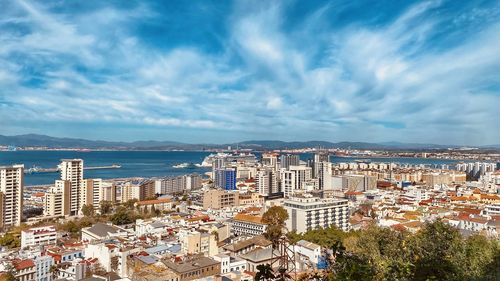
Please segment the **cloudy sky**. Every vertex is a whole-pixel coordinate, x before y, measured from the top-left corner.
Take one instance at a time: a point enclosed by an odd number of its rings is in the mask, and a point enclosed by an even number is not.
[[[500,143],[500,1],[351,1],[111,1],[50,1],[0,0],[0,135],[35,133],[57,136],[112,140],[131,140],[148,139],[219,143],[255,139],[357,141],[377,142],[388,141],[475,145]]]

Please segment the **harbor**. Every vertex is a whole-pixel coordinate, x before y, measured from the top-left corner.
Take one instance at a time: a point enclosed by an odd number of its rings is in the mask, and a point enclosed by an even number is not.
[[[36,166],[34,166],[24,171],[26,174],[39,173],[55,173],[60,171],[60,168],[57,167],[53,168],[44,168]],[[121,165],[115,164],[111,165],[103,166],[85,167],[82,169],[87,170],[93,170],[112,169],[117,169],[121,168]]]

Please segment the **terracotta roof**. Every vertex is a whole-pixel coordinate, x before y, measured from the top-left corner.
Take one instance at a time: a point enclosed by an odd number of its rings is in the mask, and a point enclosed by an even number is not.
[[[13,262],[14,268],[19,271],[27,268],[34,267],[35,265],[33,261],[34,260],[28,259],[24,260],[21,260]]]
[[[234,220],[242,221],[259,224],[263,224],[261,216],[255,216],[244,214],[237,214],[234,218]]]

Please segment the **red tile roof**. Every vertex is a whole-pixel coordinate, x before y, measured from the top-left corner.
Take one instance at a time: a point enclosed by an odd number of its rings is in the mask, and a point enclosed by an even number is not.
[[[32,267],[36,266],[35,265],[33,261],[34,260],[28,259],[24,260],[22,260],[13,262],[14,268],[19,271],[20,270],[26,269]]]

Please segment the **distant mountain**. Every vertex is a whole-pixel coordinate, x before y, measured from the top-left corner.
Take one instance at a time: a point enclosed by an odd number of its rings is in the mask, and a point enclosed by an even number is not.
[[[155,147],[176,146],[182,143],[167,141],[140,141],[128,143],[129,142],[115,142],[96,140],[91,140],[72,138],[61,138],[35,134],[25,134],[27,135],[7,136],[0,135],[0,145],[10,145],[20,147],[38,147],[61,148],[86,148],[90,149],[103,148],[114,148]]]
[[[90,140],[74,138],[61,138],[35,134],[25,134],[27,135],[7,136],[0,135],[0,144],[5,146],[30,147],[64,148],[111,149],[144,150],[148,149],[167,150],[177,149],[192,150],[218,149],[222,149],[228,146],[261,150],[288,149],[316,148],[369,149],[391,149],[402,150],[406,149],[410,150],[427,149],[445,149],[449,147],[459,147],[453,146],[430,144],[407,143],[395,142],[372,143],[364,142],[340,142],[316,141],[298,141],[290,142],[275,140],[254,140],[228,144],[189,144],[172,141],[153,141],[117,142],[97,140]],[[500,145],[482,146],[482,148],[493,149],[500,149]]]

